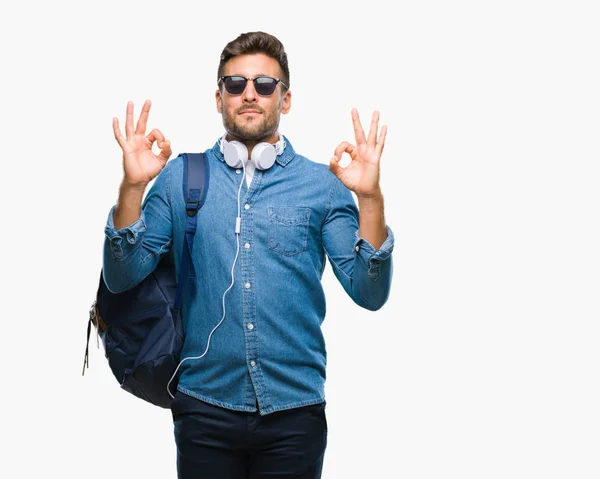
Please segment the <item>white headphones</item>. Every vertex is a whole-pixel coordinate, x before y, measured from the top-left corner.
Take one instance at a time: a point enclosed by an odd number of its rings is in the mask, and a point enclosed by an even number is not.
[[[274,164],[276,157],[282,154],[285,148],[285,141],[280,133],[278,142],[274,145],[267,142],[263,142],[256,144],[252,150],[251,160],[258,170],[267,170]],[[237,141],[227,141],[224,134],[220,139],[220,149],[224,156],[225,161],[231,168],[240,168],[249,160],[247,147],[241,142]]]

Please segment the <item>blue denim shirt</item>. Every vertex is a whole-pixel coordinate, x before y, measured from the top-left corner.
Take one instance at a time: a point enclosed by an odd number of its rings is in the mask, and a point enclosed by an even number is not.
[[[243,171],[227,166],[217,143],[205,152],[210,170],[210,181],[204,206],[198,211],[193,251],[197,293],[184,295],[182,314],[185,336],[182,358],[200,356],[206,349],[210,333],[223,317],[223,294],[230,286],[238,239],[234,229],[238,212],[238,192],[241,182],[239,252],[234,271],[234,283],[225,298],[225,318],[210,338],[209,351],[200,359],[186,360],[180,365],[178,390],[209,403],[234,410],[254,412],[257,404],[261,414],[323,402],[326,376],[326,348],[321,328],[326,312],[326,302],[321,280],[328,256],[334,273],[345,290],[358,305],[369,310],[378,310],[388,299],[392,276],[393,232],[387,227],[387,239],[378,251],[358,235],[358,211],[352,194],[328,169],[327,165],[316,163],[296,153],[285,136],[286,148],[269,170],[256,170],[249,189],[243,179]],[[109,289],[116,293],[135,286],[155,268],[162,254],[174,247],[175,262],[179,264],[183,249],[186,217],[182,183],[183,160],[179,155],[167,163],[146,195],[140,217],[134,224],[115,231],[112,207],[107,220],[103,264],[104,278]]]

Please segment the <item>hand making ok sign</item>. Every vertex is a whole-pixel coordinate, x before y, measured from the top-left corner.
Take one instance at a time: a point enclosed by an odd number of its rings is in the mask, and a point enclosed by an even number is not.
[[[343,184],[357,195],[367,197],[380,194],[379,178],[380,166],[380,160],[385,142],[387,126],[383,126],[378,135],[379,110],[373,113],[369,134],[366,139],[356,108],[351,110],[356,142],[356,146],[344,140],[335,150],[334,155],[330,161],[329,169],[338,177]],[[351,156],[351,162],[345,167],[338,165],[344,152]]]
[[[145,186],[160,173],[172,153],[169,140],[166,140],[162,132],[154,128],[149,134],[145,134],[151,104],[150,100],[146,100],[142,108],[135,130],[133,122],[133,102],[128,102],[126,111],[125,138],[120,130],[118,119],[113,117],[113,124],[114,136],[123,151],[124,182],[129,185],[136,186]],[[156,141],[161,152],[157,155],[153,153],[152,147]]]

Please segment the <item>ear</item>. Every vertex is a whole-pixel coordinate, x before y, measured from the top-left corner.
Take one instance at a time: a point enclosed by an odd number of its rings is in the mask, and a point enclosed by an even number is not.
[[[216,102],[217,112],[222,114],[222,96],[220,90],[218,90],[215,92],[215,96]]]
[[[291,107],[292,95],[290,90],[289,91],[288,89],[283,97],[281,107],[281,113],[286,115],[289,111]]]

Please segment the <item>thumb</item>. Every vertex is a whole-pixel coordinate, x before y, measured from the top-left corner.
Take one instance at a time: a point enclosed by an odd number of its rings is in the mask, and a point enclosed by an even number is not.
[[[339,178],[343,170],[343,169],[339,164],[340,158],[334,155],[330,160],[329,166],[329,170],[337,177]]]

